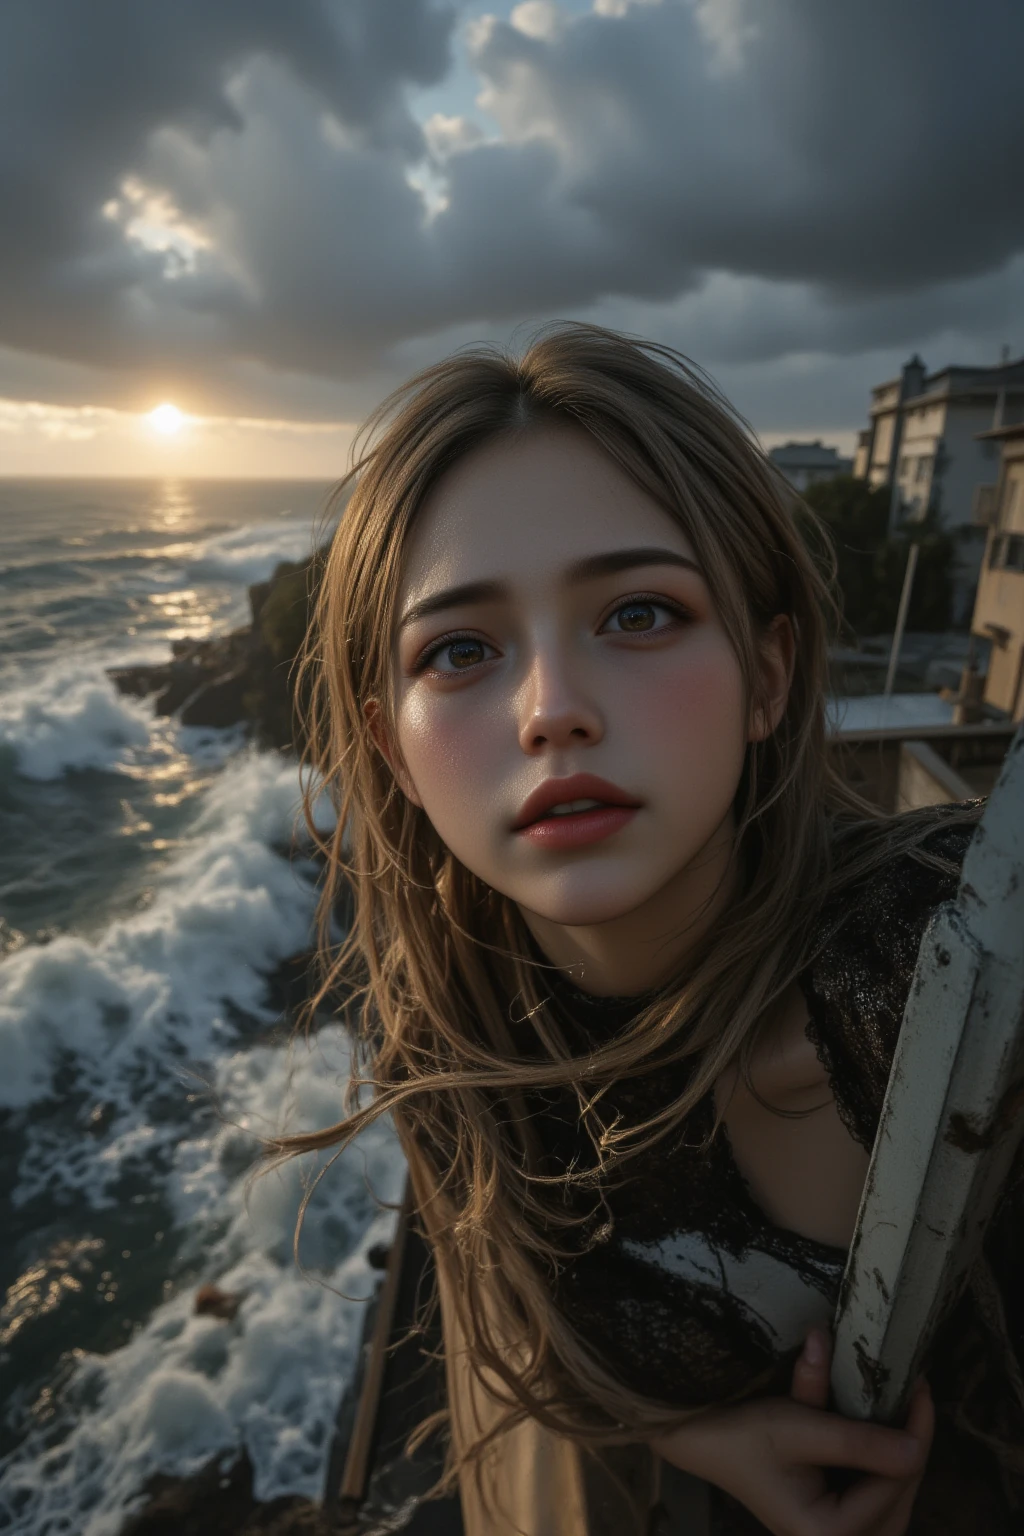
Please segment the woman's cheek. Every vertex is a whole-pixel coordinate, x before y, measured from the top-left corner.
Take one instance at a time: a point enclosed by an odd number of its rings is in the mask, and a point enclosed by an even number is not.
[[[400,711],[398,725],[399,749],[427,815],[442,835],[451,817],[467,814],[476,798],[488,799],[488,782],[493,790],[492,762],[496,733],[486,719],[458,707],[458,697],[443,699],[409,699]]]
[[[690,754],[696,749],[709,758],[731,750],[736,736],[746,737],[743,728],[743,693],[741,675],[731,651],[723,652],[719,646],[691,647],[682,663],[649,669],[631,678],[629,687],[622,690],[622,704],[630,737],[654,745],[680,741]]]

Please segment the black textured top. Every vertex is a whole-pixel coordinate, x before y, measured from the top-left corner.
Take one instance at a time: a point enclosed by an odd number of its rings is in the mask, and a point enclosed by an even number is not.
[[[793,1362],[811,1323],[831,1324],[847,1252],[778,1227],[758,1207],[735,1163],[723,1126],[708,1148],[701,1148],[714,1119],[711,1094],[699,1103],[676,1144],[666,1140],[631,1164],[630,1178],[608,1193],[610,1224],[606,1239],[567,1262],[558,1282],[558,1301],[572,1324],[624,1383],[643,1395],[683,1407],[719,1402],[769,1370],[772,1390],[788,1392]],[[936,907],[956,894],[958,879],[900,854],[864,885],[821,914],[823,947],[799,978],[810,1018],[807,1032],[829,1077],[838,1112],[854,1138],[871,1149],[923,930]],[[936,1341],[929,1376],[939,1414],[936,1447],[916,1506],[912,1531],[979,1531],[978,1510],[986,1509],[986,1531],[1016,1530],[1009,1512],[1024,1489],[1024,1422],[1003,1368],[1008,1344],[1024,1362],[1024,1189],[1015,1173],[985,1244],[1006,1314],[1000,1336],[981,1317],[972,1293],[967,1294]],[[615,1085],[611,1106],[636,1123],[678,1097],[690,1067],[682,1063]],[[557,1000],[591,1041],[620,1029],[637,1011],[638,999],[596,999],[560,985]],[[592,1157],[569,1102],[551,1097],[538,1121],[547,1152],[557,1162]],[[923,846],[960,867],[974,828],[940,823]],[[728,1499],[734,1515],[719,1528],[737,1532],[762,1528]],[[1018,1481],[1006,1471],[1005,1445],[1015,1445],[1022,1462]],[[994,1436],[1005,1444],[1001,1456],[981,1447]]]

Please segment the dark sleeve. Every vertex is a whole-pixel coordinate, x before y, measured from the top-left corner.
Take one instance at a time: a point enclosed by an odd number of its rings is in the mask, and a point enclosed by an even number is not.
[[[830,939],[799,978],[811,1019],[806,1030],[828,1075],[840,1117],[854,1137],[870,1151],[874,1140],[896,1044],[924,930],[936,908],[957,894],[959,871],[975,826],[940,822],[921,846],[953,864],[954,872],[942,872],[906,853],[897,854],[847,899],[841,911],[830,916]]]

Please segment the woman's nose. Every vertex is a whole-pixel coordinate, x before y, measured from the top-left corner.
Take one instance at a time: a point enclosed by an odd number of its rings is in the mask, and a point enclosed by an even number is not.
[[[574,745],[595,744],[604,734],[603,718],[596,702],[571,674],[564,662],[555,658],[540,656],[535,659],[522,691],[519,738],[523,752],[535,753],[547,748],[558,749]]]

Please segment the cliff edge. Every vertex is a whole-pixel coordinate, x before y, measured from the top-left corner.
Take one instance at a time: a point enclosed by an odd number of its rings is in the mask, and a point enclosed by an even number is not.
[[[244,722],[262,747],[301,748],[294,670],[296,657],[309,624],[327,549],[319,549],[304,561],[279,563],[269,580],[248,587],[251,623],[224,636],[205,640],[180,640],[171,643],[171,658],[167,663],[108,669],[108,674],[120,693],[137,697],[156,695],[155,706],[158,715],[177,715],[185,726],[225,727]]]

